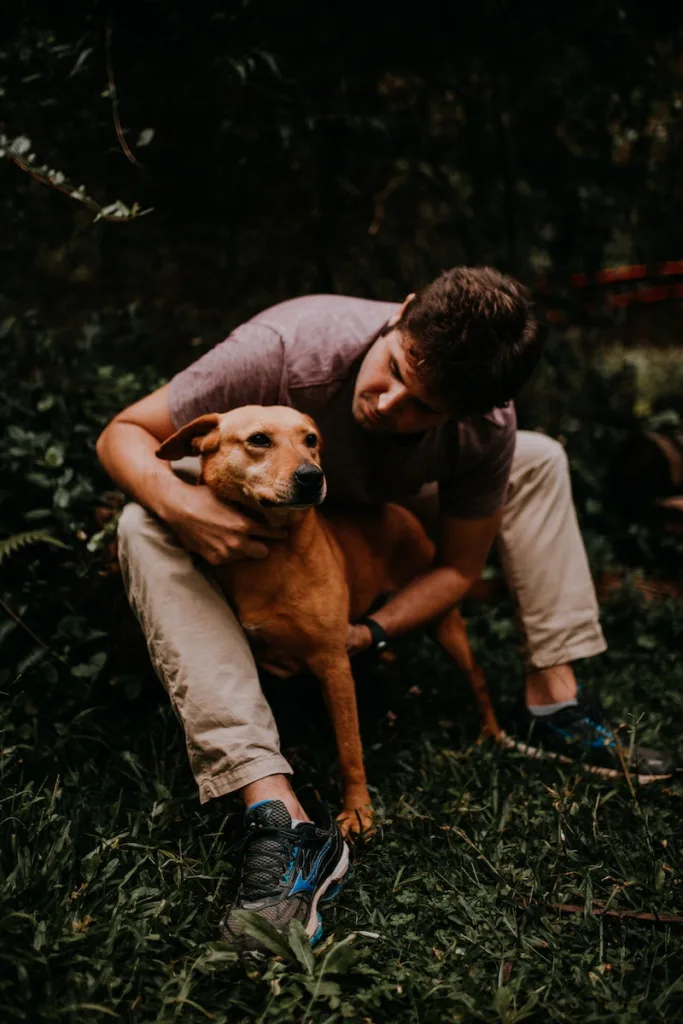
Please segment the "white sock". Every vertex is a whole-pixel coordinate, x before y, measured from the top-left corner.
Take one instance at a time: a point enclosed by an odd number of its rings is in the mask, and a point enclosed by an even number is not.
[[[550,716],[563,709],[578,705],[578,698],[571,698],[571,699],[555,703],[542,705],[528,705],[528,710],[532,716],[541,718]]]
[[[303,819],[296,819],[292,818],[292,829],[296,829],[297,826],[301,824],[310,824],[311,822],[307,820]]]

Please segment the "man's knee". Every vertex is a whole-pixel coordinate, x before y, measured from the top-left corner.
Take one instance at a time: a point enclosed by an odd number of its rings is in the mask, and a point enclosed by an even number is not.
[[[544,434],[537,432],[519,432],[518,439],[519,454],[522,463],[534,466],[540,472],[561,475],[568,474],[569,465],[565,449],[558,441]]]
[[[556,440],[545,435],[538,435],[542,438],[543,458],[543,465],[553,472],[564,474],[568,472],[569,467],[568,460],[565,448]]]

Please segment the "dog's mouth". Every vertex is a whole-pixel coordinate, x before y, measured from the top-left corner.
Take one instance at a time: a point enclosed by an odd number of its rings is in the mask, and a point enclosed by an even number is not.
[[[270,494],[260,494],[256,491],[252,492],[251,497],[262,509],[284,511],[306,510],[321,504],[326,497],[327,487],[324,475],[317,467],[311,467],[307,466],[301,467],[293,474],[293,478],[280,487],[269,488]]]
[[[304,510],[321,504],[326,496],[326,483],[324,477],[318,479],[311,485],[300,483],[291,490],[289,494],[274,498],[262,497],[257,498],[260,506],[265,509],[296,510]]]
[[[322,490],[316,497],[304,501],[282,500],[273,500],[266,498],[259,498],[259,503],[263,508],[276,509],[304,510],[315,506],[321,504],[324,497]]]

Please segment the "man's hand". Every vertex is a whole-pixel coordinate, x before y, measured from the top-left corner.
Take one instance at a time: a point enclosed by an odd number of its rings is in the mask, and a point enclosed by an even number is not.
[[[369,648],[372,642],[372,635],[368,626],[360,624],[358,625],[349,624],[347,632],[347,638],[346,645],[349,656],[357,654]]]
[[[188,486],[183,490],[182,499],[173,501],[163,508],[162,517],[177,535],[184,547],[200,555],[213,566],[246,558],[266,558],[269,552],[268,547],[254,538],[281,540],[287,536],[287,531],[256,522],[237,509],[217,499],[207,486]]]

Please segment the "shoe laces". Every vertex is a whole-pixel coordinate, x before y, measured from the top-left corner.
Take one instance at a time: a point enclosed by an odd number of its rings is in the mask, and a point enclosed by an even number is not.
[[[293,866],[298,848],[309,846],[315,841],[315,837],[307,834],[309,830],[301,826],[294,829],[263,825],[248,830],[239,845],[242,855],[242,878],[240,886],[241,897],[253,901],[278,894],[280,886]]]

